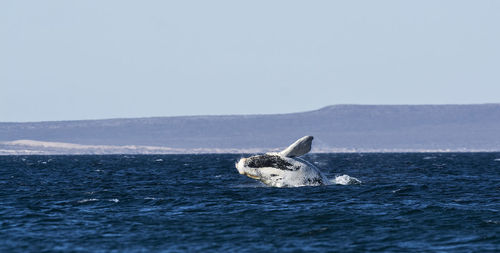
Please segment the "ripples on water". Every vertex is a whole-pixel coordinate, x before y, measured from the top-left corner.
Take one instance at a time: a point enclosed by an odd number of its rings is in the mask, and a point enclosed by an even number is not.
[[[241,155],[59,156],[0,156],[0,252],[81,251],[231,251],[244,252],[265,251],[394,251],[495,252],[500,250],[500,153],[445,154],[313,154],[305,157],[320,166],[330,178],[346,174],[361,180],[363,184],[289,188],[271,188],[237,173],[234,163]]]

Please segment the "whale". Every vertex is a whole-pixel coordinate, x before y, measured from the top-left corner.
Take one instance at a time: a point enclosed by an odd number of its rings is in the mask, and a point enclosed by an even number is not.
[[[296,141],[281,152],[272,152],[261,155],[256,155],[240,159],[236,162],[235,166],[239,173],[253,179],[258,180],[269,186],[278,187],[320,186],[329,184],[330,182],[326,176],[322,173],[320,169],[311,163],[299,157],[309,152],[312,146],[313,136],[304,136]]]

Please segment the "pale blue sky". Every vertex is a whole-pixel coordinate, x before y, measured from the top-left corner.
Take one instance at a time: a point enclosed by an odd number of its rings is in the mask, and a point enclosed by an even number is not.
[[[333,104],[407,104],[500,103],[500,1],[471,0],[390,1],[233,1],[105,1],[101,0],[69,1],[38,1],[2,0],[0,6],[0,121],[31,121],[186,115],[283,113],[310,110]]]

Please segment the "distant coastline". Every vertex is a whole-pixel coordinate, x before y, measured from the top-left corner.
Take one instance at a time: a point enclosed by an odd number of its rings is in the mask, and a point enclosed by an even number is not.
[[[106,155],[121,154],[125,155],[142,154],[235,154],[245,154],[264,153],[272,151],[278,151],[279,149],[270,150],[261,148],[247,149],[228,149],[206,148],[184,149],[155,146],[148,146],[126,145],[122,146],[106,145],[85,145],[69,143],[51,142],[45,142],[29,140],[17,140],[19,141],[0,142],[0,155]],[[362,149],[355,149],[334,148],[330,149],[313,149],[312,154],[319,153],[452,153],[475,152],[500,152],[500,150],[480,150],[458,149]]]
[[[386,152],[500,152],[500,104],[473,104],[471,105],[340,105],[328,106],[314,111],[285,114],[256,115],[198,116],[186,116],[120,119],[67,121],[12,123],[0,123],[0,155],[61,154],[191,154],[214,153],[260,153],[278,150],[287,146],[289,142],[305,135],[315,135],[313,153],[361,153]]]

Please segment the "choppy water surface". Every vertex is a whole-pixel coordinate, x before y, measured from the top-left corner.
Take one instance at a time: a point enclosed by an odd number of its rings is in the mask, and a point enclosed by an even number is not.
[[[289,188],[272,188],[237,173],[234,163],[241,155],[57,156],[0,156],[0,252],[80,251],[84,252],[109,251],[196,251],[200,252],[217,251],[253,252],[258,251],[384,251],[499,252],[500,245],[500,153],[441,154],[331,154],[307,155],[306,159],[317,164],[331,178],[344,174],[360,179],[363,184]]]

